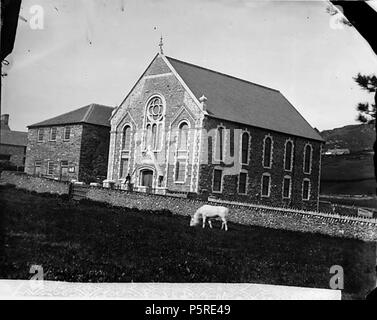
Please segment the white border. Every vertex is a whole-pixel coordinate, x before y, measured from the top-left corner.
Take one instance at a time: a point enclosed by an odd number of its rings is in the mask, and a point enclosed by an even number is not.
[[[294,145],[294,141],[290,138],[288,138],[285,142],[284,146],[284,150],[283,165],[284,171],[291,172],[292,172],[293,168]],[[286,158],[287,154],[286,153],[287,145],[290,141],[292,143],[291,158],[290,168],[288,169],[286,169]]]
[[[308,142],[308,143],[305,144],[304,149],[303,166],[303,172],[304,174],[308,174],[310,175],[312,171],[312,166],[313,152],[313,148],[312,144]],[[310,155],[309,170],[310,171],[306,172],[305,169],[306,155],[307,157],[306,151],[307,146],[310,146],[311,150]]]
[[[251,141],[251,135],[249,131],[247,130],[242,129],[240,133],[240,148],[239,153],[240,159],[239,161],[241,165],[249,165],[250,161],[250,157]],[[242,138],[245,133],[248,135],[248,142],[247,147],[248,145],[247,156],[247,162],[245,163],[242,162],[242,150],[243,142]]]

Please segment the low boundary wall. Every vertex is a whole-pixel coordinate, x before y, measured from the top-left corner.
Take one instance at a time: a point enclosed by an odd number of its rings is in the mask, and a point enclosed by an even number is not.
[[[223,205],[230,208],[229,221],[246,225],[253,225],[271,228],[305,232],[312,232],[347,238],[354,238],[366,241],[377,241],[377,219],[341,215],[283,208],[276,208],[258,205],[226,201],[213,199],[203,200],[178,197],[173,195],[161,195],[110,189],[101,187],[88,186],[84,198],[95,201],[104,202],[114,206],[134,208],[141,210],[167,210],[177,215],[190,216],[201,206],[205,204]],[[31,176],[21,173],[5,171],[1,174],[0,182],[12,184],[19,188],[42,193],[69,194],[71,189],[69,183]]]

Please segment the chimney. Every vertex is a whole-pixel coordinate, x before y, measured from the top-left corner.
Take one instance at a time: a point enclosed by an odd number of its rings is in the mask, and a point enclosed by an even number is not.
[[[9,114],[2,114],[1,117],[1,129],[10,130],[8,123],[9,123]]]

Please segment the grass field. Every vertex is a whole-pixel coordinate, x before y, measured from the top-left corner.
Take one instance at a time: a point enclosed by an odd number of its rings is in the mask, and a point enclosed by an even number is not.
[[[0,277],[11,279],[30,279],[29,269],[32,264],[42,265],[47,280],[99,282],[243,282],[329,288],[330,270],[331,265],[341,265],[345,272],[344,298],[362,298],[373,286],[376,248],[374,243],[331,237],[323,235],[276,230],[230,223],[228,232],[220,231],[217,223],[213,229],[189,228],[189,217],[173,216],[166,212],[149,212],[132,209],[114,208],[91,202],[76,203],[55,197],[38,195],[4,187],[0,192],[2,251]]]

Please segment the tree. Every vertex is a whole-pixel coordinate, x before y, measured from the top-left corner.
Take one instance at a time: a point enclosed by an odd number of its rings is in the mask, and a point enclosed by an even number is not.
[[[376,120],[376,104],[364,102],[357,105],[357,111],[359,112],[357,120],[363,123],[374,123]],[[359,73],[353,78],[360,87],[370,93],[377,93],[377,77],[374,75],[363,75]]]

